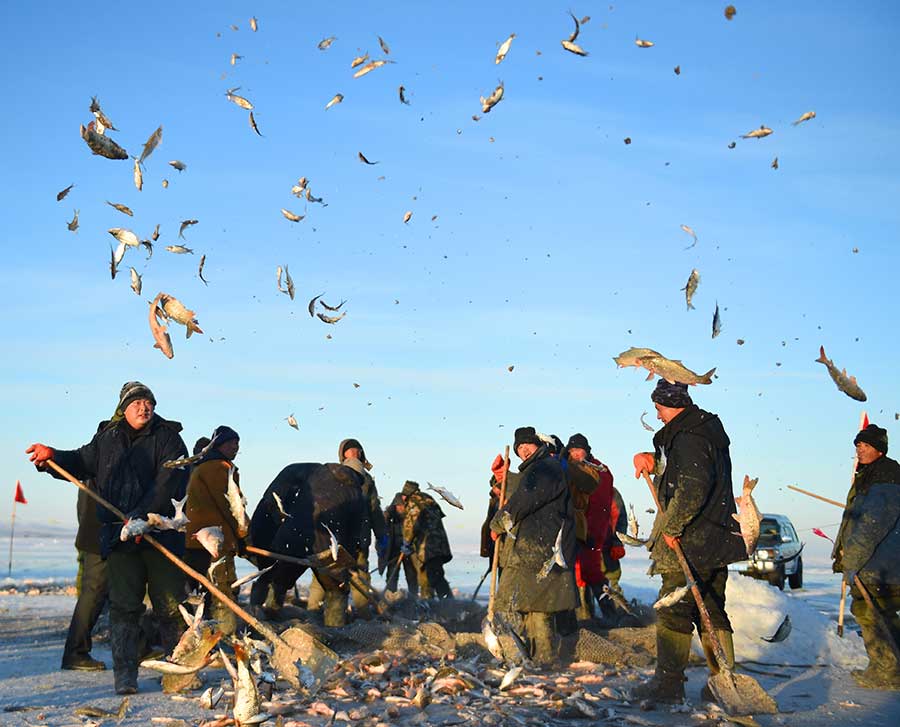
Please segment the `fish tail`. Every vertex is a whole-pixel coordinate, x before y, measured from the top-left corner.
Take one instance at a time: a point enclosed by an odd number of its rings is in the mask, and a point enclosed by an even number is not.
[[[824,350],[824,346],[820,346],[820,356],[816,360],[816,362],[826,364],[829,363]]]
[[[695,308],[695,307],[691,302],[687,302],[687,309],[690,310],[694,310]]]
[[[700,377],[699,383],[708,384],[712,384],[712,377],[716,370],[716,367],[714,367]]]

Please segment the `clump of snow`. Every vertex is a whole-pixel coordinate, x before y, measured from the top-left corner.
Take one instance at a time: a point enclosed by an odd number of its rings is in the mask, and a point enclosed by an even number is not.
[[[750,660],[778,664],[828,664],[848,669],[865,667],[868,661],[862,640],[856,630],[845,629],[844,638],[837,637],[835,621],[818,611],[797,595],[785,593],[763,581],[730,573],[726,588],[726,607],[734,632],[735,655],[738,661]],[[773,636],[787,614],[791,617],[792,631],[785,641],[770,644],[761,638]],[[694,650],[702,655],[702,649],[695,634]]]

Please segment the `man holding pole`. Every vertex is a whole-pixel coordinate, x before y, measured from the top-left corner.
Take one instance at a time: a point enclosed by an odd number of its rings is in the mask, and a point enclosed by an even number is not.
[[[92,478],[100,495],[126,515],[125,524],[105,508],[99,508],[101,553],[108,563],[111,639],[116,693],[136,694],[139,659],[140,618],[144,610],[143,598],[147,589],[159,619],[162,644],[168,652],[176,645],[183,626],[177,606],[184,593],[184,577],[179,569],[138,537],[131,540],[123,526],[136,519],[146,520],[149,512],[171,517],[175,514],[171,499],[183,499],[187,481],[187,471],[163,468],[163,463],[184,457],[188,452],[180,435],[181,424],[163,419],[155,413],[156,399],[149,388],[137,381],[125,383],[120,392],[119,401],[112,419],[103,425],[91,441],[79,449],[68,451],[55,450],[43,444],[33,444],[26,451],[40,471],[50,459],[80,479]],[[184,534],[169,530],[158,534],[158,541],[180,556],[184,551]]]
[[[900,566],[896,560],[900,548],[900,463],[888,457],[888,431],[870,423],[854,439],[858,464],[833,552],[834,572],[843,572],[845,581],[851,585],[851,611],[859,624],[869,659],[869,666],[864,670],[852,672],[856,683],[863,688],[900,690],[900,662],[897,651],[900,640]],[[862,592],[859,581],[868,592],[871,602]]]
[[[731,478],[730,441],[718,417],[697,407],[693,402],[684,384],[670,383],[661,378],[651,396],[658,418],[666,425],[653,436],[655,453],[637,453],[634,458],[636,479],[651,473],[658,474],[655,485],[659,508],[649,545],[652,562],[651,572],[662,576],[661,599],[688,583],[674,548],[680,542],[709,616],[709,621],[722,647],[729,671],[733,669],[734,655],[731,625],[725,609],[725,590],[729,564],[747,558],[741,537],[735,533],[735,507]],[[693,627],[699,631],[711,674],[718,674],[719,668],[714,649],[715,643],[701,623],[701,612],[690,593],[659,611],[657,626],[657,663],[655,677],[633,690],[634,698],[677,703],[684,699],[684,671],[689,658]],[[714,701],[708,687],[704,687],[703,699]]]

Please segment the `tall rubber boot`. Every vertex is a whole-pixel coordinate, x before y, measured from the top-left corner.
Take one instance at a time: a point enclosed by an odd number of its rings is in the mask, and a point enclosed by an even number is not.
[[[657,647],[657,664],[655,676],[631,691],[631,699],[640,700],[648,699],[655,702],[674,703],[682,702],[685,696],[684,689],[685,678],[684,673],[689,658],[692,635],[671,630],[658,622],[656,627]]]
[[[347,625],[347,610],[348,594],[344,591],[336,589],[324,591],[323,621],[326,627],[340,627]]]
[[[735,661],[733,639],[733,633],[726,630],[716,630],[716,634],[721,644],[726,657],[726,663],[729,669],[733,671]],[[712,643],[707,634],[704,632],[701,639],[710,674],[714,676],[719,673],[720,669]],[[704,684],[701,693],[701,699],[707,702],[713,702],[717,701],[709,688],[708,684]]]
[[[853,670],[852,676],[857,685],[864,688],[896,691],[900,690],[900,667],[890,645],[884,639],[880,631],[873,625],[861,625],[861,630],[866,650],[869,657],[869,666],[864,670]]]
[[[557,643],[552,614],[537,612],[529,612],[524,615],[524,622],[533,661],[540,665],[549,665],[555,662],[557,658]]]
[[[588,621],[593,617],[592,608],[592,596],[588,592],[589,586],[580,586],[578,589],[579,605],[575,612],[577,621]]]
[[[138,624],[127,622],[117,622],[111,624],[110,633],[110,642],[113,660],[115,688],[116,693],[122,695],[133,694],[137,693],[137,683],[139,659],[138,649],[141,630]]]

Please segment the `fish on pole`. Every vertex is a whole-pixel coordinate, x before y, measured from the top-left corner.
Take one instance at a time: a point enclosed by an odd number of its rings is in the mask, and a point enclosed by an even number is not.
[[[27,504],[27,502],[20,481],[17,480],[11,517],[10,543],[9,552],[8,577],[11,576],[13,551],[14,529],[16,506],[17,503]]]

